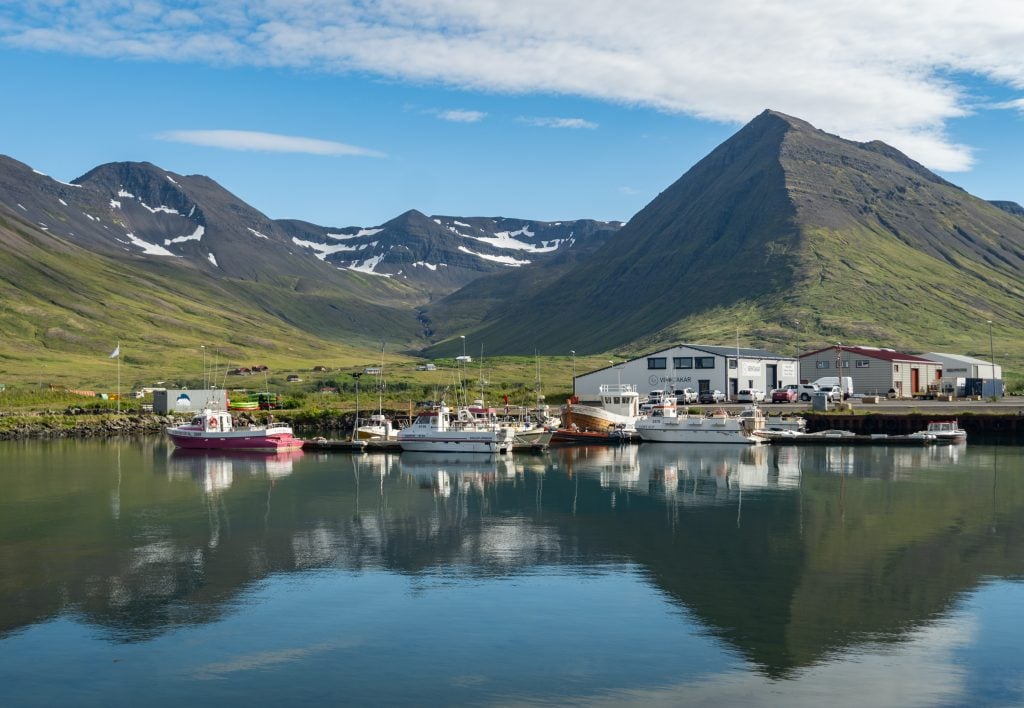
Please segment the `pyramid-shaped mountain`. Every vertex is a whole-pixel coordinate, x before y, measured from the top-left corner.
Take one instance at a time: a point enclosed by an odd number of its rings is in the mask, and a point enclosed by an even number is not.
[[[686,340],[733,342],[738,332],[744,341],[794,351],[803,346],[845,340],[915,349],[942,344],[974,348],[987,320],[1018,327],[1024,323],[1024,219],[952,185],[893,148],[880,142],[856,143],[824,132],[801,120],[767,110],[710,153],[636,215],[609,243],[568,273],[486,323],[475,334],[493,353],[540,351],[600,352],[615,348],[640,349]]]

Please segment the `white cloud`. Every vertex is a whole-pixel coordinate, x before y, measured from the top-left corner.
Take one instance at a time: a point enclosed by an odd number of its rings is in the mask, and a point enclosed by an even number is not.
[[[437,113],[438,117],[444,120],[453,122],[474,123],[481,121],[487,116],[487,113],[473,110],[446,110]]]
[[[0,4],[0,42],[15,47],[99,56],[283,67],[329,72],[359,71],[412,82],[437,82],[462,89],[580,96],[739,125],[768,107],[803,118],[823,129],[855,140],[883,139],[930,166],[948,171],[971,166],[971,148],[954,143],[946,132],[947,121],[970,113],[969,90],[958,77],[980,78],[1013,88],[1024,89],[1024,16],[1015,0],[976,0],[968,5],[952,0],[862,0],[856,3],[824,3],[819,0],[722,0],[712,3],[649,0],[629,4],[614,0],[408,0],[368,3],[352,0],[307,0],[303,2],[262,2],[239,0],[195,0],[184,12],[177,2],[109,3],[82,0],[63,3],[59,13],[42,1]]]
[[[174,130],[160,133],[155,136],[157,139],[201,146],[243,151],[281,152],[333,156],[359,156],[384,157],[384,154],[373,150],[331,141],[261,132],[234,130]]]
[[[989,107],[996,109],[1003,109],[1016,110],[1024,112],[1024,98],[1022,98],[993,104],[992,103]]]
[[[537,117],[530,118],[524,116],[521,121],[530,125],[541,127],[578,129],[596,129],[599,124],[580,118]]]

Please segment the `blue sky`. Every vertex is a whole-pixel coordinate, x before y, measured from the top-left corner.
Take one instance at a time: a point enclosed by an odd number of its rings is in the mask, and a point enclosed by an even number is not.
[[[1024,11],[1002,0],[827,3],[809,0],[700,2],[593,0],[384,0],[375,3],[338,1],[106,0],[0,2],[0,57],[4,110],[0,111],[0,151],[64,181],[107,161],[144,160],[181,174],[206,174],[273,218],[299,218],[328,226],[374,226],[412,208],[431,214],[564,220],[574,218],[627,219],[763,108],[778,109],[852,140],[883,139],[981,198],[1024,200]]]

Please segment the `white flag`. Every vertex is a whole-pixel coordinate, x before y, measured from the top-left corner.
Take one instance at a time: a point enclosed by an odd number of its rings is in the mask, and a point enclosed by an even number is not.
[[[119,357],[120,349],[119,345],[118,344],[114,351],[110,354],[109,358],[114,358]]]

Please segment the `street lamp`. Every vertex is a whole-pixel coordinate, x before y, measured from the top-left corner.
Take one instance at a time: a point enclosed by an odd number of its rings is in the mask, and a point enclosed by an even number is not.
[[[993,396],[995,391],[995,367],[994,354],[992,330],[992,321],[988,319],[987,323],[989,327],[990,349],[991,377],[993,381]]]
[[[466,355],[466,336],[464,335],[460,335],[461,341],[462,339],[463,349],[463,357],[467,356]],[[465,359],[462,360],[465,361]]]
[[[200,345],[203,355],[203,372],[204,390],[209,388],[208,384],[207,371],[206,353],[206,349],[205,345]]]
[[[355,408],[355,417],[352,434],[352,438],[354,441],[356,434],[356,429],[358,428],[359,412],[359,392],[358,381],[362,374],[361,372],[354,372],[350,374],[355,382],[355,391],[356,395]]]
[[[576,367],[575,350],[571,350],[572,362],[573,384],[573,392],[575,395],[575,389]]]

